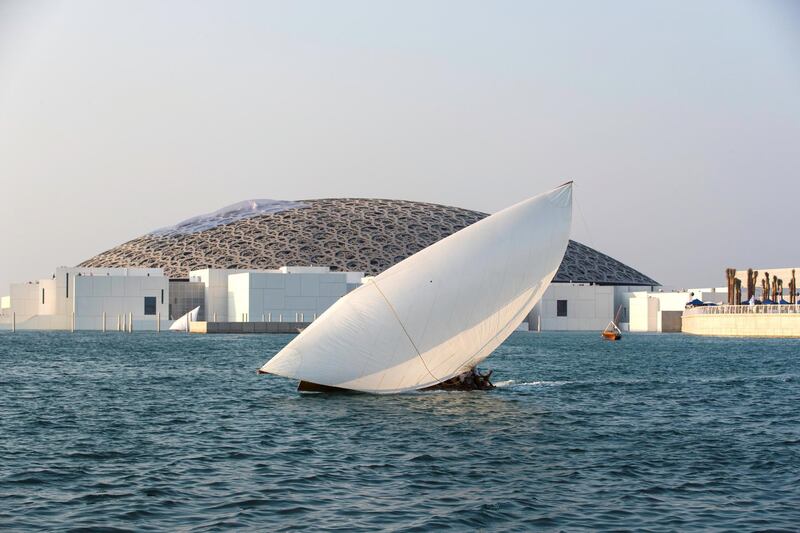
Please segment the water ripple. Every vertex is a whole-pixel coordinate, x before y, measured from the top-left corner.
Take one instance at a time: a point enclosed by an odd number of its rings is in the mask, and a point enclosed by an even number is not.
[[[293,382],[252,372],[289,340],[289,336],[219,336],[25,333],[0,333],[0,526],[17,531],[49,529],[131,531],[251,529],[279,531],[486,530],[796,530],[800,517],[800,413],[796,410],[800,391],[799,341],[697,338],[677,335],[627,335],[621,343],[601,342],[595,334],[515,334],[486,362],[495,372],[499,389],[486,393],[418,393],[395,396],[297,394]]]

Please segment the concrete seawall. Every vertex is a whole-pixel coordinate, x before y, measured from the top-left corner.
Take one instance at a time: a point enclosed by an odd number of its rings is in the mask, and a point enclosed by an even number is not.
[[[684,333],[699,335],[716,336],[765,337],[800,338],[800,314],[779,314],[684,314],[682,318],[682,329]]]
[[[277,334],[298,333],[310,324],[305,322],[191,322],[190,327],[190,333],[203,333],[214,334],[218,333],[239,334],[259,333],[262,334]]]

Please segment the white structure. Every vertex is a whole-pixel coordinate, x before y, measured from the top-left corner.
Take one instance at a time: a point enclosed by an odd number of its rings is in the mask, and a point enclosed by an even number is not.
[[[167,315],[169,283],[161,269],[129,268],[75,268],[59,267],[52,278],[25,283],[12,284],[10,296],[0,318],[0,327],[9,328],[13,315],[17,329],[62,330],[155,330],[168,325]],[[161,317],[161,324],[156,323]]]
[[[725,303],[727,299],[727,288],[698,288],[678,291],[666,292],[632,291],[623,294],[623,309],[627,309],[627,313],[622,313],[628,317],[626,329],[632,332],[674,332],[681,331],[681,317],[687,303],[694,299],[700,300],[707,303]]]
[[[628,302],[632,292],[642,291],[643,286],[613,285],[605,285],[589,283],[554,283],[550,285],[539,303],[535,307],[522,326],[521,330],[540,331],[601,331],[614,319],[619,311],[619,326],[625,331],[629,318]]]
[[[327,267],[284,266],[276,270],[251,270],[209,269],[195,270],[190,273],[190,279],[200,281],[206,285],[205,310],[205,320],[213,322],[311,322],[348,291],[360,285],[363,272],[333,272]]]
[[[754,337],[800,338],[800,305],[783,304],[781,305],[728,305],[696,307],[684,310],[683,318],[683,331],[689,334],[719,336]]]
[[[570,331],[579,330],[602,330],[614,316],[614,287],[587,284],[565,283],[551,283],[541,300],[534,308],[528,318],[528,329],[545,331],[558,330]]]
[[[329,272],[327,268],[316,268],[312,271],[298,272],[289,272],[285,270],[278,272],[248,272],[228,275],[228,316],[231,321],[279,321],[310,322],[347,293],[347,279],[345,273]]]
[[[204,269],[194,270],[190,272],[190,281],[200,281],[205,285],[204,314],[206,321],[223,322],[228,322],[228,275],[244,271],[232,269],[215,269],[208,268]],[[248,272],[259,272],[257,271],[245,271]]]
[[[681,332],[681,317],[687,303],[695,298],[708,303],[724,303],[728,300],[726,288],[700,288],[676,291],[648,291],[639,286],[603,285],[583,283],[551,283],[546,292],[522,325],[521,330],[542,331],[600,331],[619,314],[619,326],[623,331],[640,332]]]
[[[165,330],[169,328],[169,281],[160,269],[132,268],[73,268],[59,267],[52,278],[10,285],[11,294],[0,299],[0,329],[10,329],[13,321],[17,329],[48,330]],[[221,322],[311,322],[341,297],[361,283],[363,272],[332,272],[326,267],[304,267],[291,266],[273,270],[204,269],[191,272],[191,280],[205,283],[205,320]]]

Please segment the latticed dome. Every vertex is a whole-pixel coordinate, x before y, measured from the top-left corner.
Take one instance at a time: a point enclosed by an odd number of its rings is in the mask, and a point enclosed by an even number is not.
[[[161,267],[170,278],[187,278],[190,270],[204,268],[272,269],[287,265],[329,266],[333,270],[361,271],[376,274],[433,243],[487,216],[480,212],[434,204],[398,200],[345,198],[294,201],[250,200],[158,230],[120,245],[83,262],[80,267]],[[655,281],[632,268],[580,243],[571,241],[555,281],[589,282],[624,285],[659,285]]]

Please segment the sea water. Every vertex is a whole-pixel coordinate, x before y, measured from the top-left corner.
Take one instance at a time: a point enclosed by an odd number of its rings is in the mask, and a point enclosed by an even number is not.
[[[384,396],[360,394],[298,394],[292,380],[256,375],[256,369],[289,340],[291,336],[0,332],[0,525],[14,530],[96,528],[127,530],[215,530],[236,527],[257,530],[451,530],[642,529],[654,530],[721,529],[800,529],[800,341],[705,338],[680,335],[626,335],[621,342],[602,341],[597,333],[515,333],[485,362],[499,388],[489,392],[437,392]]]

